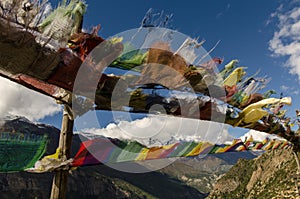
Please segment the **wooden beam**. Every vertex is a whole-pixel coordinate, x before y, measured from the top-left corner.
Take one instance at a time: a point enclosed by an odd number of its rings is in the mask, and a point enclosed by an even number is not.
[[[69,105],[65,105],[64,108],[64,113],[63,117],[61,130],[59,144],[60,151],[59,158],[66,160],[70,158],[71,154],[71,147],[73,132],[73,128],[74,122],[71,111],[70,107],[67,106]],[[65,171],[57,171],[55,174],[53,181],[51,194],[50,199],[65,199],[66,197],[67,187],[68,175],[69,171],[67,170]]]

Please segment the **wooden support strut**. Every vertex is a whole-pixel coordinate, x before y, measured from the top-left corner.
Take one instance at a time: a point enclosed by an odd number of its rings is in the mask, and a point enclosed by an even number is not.
[[[71,109],[68,105],[64,105],[64,110],[62,124],[60,136],[59,145],[60,151],[59,158],[63,160],[67,160],[70,158],[71,154],[71,147],[73,132],[73,128],[74,122],[72,114]],[[50,199],[65,199],[66,197],[67,187],[67,183],[69,171],[67,170],[59,170],[61,171],[56,171],[53,181]]]

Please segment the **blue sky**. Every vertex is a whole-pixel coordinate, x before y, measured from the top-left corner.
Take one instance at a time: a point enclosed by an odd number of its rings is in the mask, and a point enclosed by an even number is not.
[[[204,49],[209,50],[220,40],[221,42],[211,54],[212,57],[223,57],[226,63],[233,59],[240,59],[240,65],[248,67],[247,74],[252,74],[261,69],[260,76],[268,75],[272,80],[266,89],[275,89],[276,91],[283,92],[284,96],[292,96],[293,100],[293,104],[290,110],[299,108],[299,77],[295,74],[291,76],[291,66],[296,60],[288,60],[292,55],[289,50],[287,44],[293,39],[300,43],[296,37],[287,33],[278,38],[274,38],[274,33],[278,32],[285,27],[284,21],[282,16],[287,16],[292,9],[296,7],[300,9],[300,2],[296,0],[287,3],[283,1],[265,0],[249,0],[245,1],[235,0],[226,1],[212,0],[168,1],[134,0],[126,1],[96,1],[86,0],[88,6],[87,13],[84,19],[84,29],[90,29],[97,24],[101,24],[100,36],[105,38],[127,30],[139,27],[142,19],[149,8],[159,12],[163,10],[166,13],[173,14],[172,24],[173,28],[191,37],[196,38],[205,39]],[[58,113],[53,116],[47,116],[39,122],[48,123],[60,127],[61,113]],[[281,50],[277,52],[275,48],[270,49],[270,42],[273,38],[273,41],[280,39],[285,42]],[[107,112],[103,119],[103,124],[113,121]],[[290,115],[295,114],[291,110]],[[300,67],[295,64],[294,68]],[[297,73],[295,69],[292,73]],[[285,50],[289,52],[282,52]]]

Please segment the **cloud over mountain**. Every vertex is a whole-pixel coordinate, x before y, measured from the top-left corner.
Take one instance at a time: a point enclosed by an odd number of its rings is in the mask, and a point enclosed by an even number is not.
[[[0,117],[4,117],[8,115],[13,115],[22,116],[28,118],[29,120],[36,121],[45,117],[46,116],[52,115],[60,111],[61,107],[55,103],[56,102],[52,99],[36,92],[30,90],[22,86],[12,82],[3,78],[0,78],[0,91],[1,95],[0,106]]]
[[[176,117],[164,116],[160,116],[155,115],[132,121],[122,121],[116,124],[114,123],[109,124],[106,128],[92,128],[82,129],[81,131],[91,138],[102,136],[123,139],[135,140],[141,143],[149,146],[152,145],[159,145],[166,144],[171,141],[179,140],[190,141],[208,141],[212,143],[223,143],[226,141],[232,141],[233,137],[228,133],[228,128],[226,125],[219,123],[207,121],[189,119]]]

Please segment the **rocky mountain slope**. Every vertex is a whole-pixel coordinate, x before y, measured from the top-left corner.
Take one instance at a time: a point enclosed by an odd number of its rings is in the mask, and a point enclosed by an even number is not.
[[[208,198],[212,199],[215,198],[243,198],[247,199],[286,198],[300,198],[300,197],[297,193],[296,182],[295,178],[297,177],[297,167],[295,158],[291,150],[277,150],[273,151],[270,151],[255,159],[251,160],[244,160],[242,159],[218,180]]]
[[[218,178],[229,170],[233,165],[237,163],[238,159],[242,158],[245,159],[252,159],[256,157],[259,153],[257,154],[249,152],[241,152],[239,153],[233,153],[215,154],[209,155],[205,157],[200,159],[194,158],[182,158],[178,160],[172,164],[160,170],[160,172],[165,173],[172,177],[177,179],[192,187],[196,188],[202,192],[209,193],[212,189],[214,184]]]

